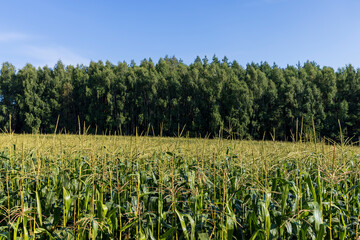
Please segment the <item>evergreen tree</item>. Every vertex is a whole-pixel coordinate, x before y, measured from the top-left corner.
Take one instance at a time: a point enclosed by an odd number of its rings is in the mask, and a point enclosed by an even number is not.
[[[109,62],[91,62],[89,66],[65,66],[60,60],[52,69],[46,66],[38,69],[28,64],[17,72],[14,66],[8,63],[2,63],[0,79],[0,128],[4,131],[10,130],[10,114],[11,116],[11,129],[18,133],[25,132],[29,133],[40,131],[46,133],[54,132],[59,116],[58,131],[74,132],[83,131],[84,126],[92,133],[118,132],[123,134],[152,133],[173,136],[178,134],[182,128],[192,136],[217,136],[220,132],[225,137],[268,139],[290,140],[299,134],[300,129],[312,131],[313,122],[317,132],[321,135],[339,140],[339,130],[338,121],[340,121],[344,136],[357,140],[360,133],[360,71],[349,65],[336,71],[329,67],[320,68],[316,63],[307,61],[304,65],[290,66],[283,68],[265,62],[258,64],[252,63],[243,68],[236,61],[230,62],[225,56],[221,62],[215,55],[212,59],[197,57],[192,64],[186,65],[174,57],[160,59],[156,65],[149,59],[144,59],[138,67],[133,60],[129,65],[125,62],[114,65]]]
[[[2,64],[0,79],[0,127],[2,131],[9,131],[10,129],[14,130],[15,126],[18,109],[18,105],[16,103],[16,97],[20,88],[19,87],[16,80],[15,67],[7,62]],[[12,118],[11,121],[11,127],[10,124],[10,118]]]

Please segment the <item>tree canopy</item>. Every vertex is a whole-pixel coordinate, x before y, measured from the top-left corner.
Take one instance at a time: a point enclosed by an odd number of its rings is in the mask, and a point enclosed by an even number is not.
[[[174,57],[161,58],[156,64],[150,59],[144,59],[140,64],[121,62],[116,65],[109,62],[90,62],[89,66],[65,66],[60,60],[52,69],[47,66],[37,69],[30,64],[18,70],[8,62],[2,64],[0,79],[0,128],[4,131],[11,129],[18,133],[31,133],[35,132],[52,133],[56,129],[76,134],[85,125],[89,133],[113,133],[130,135],[143,132],[174,136],[183,130],[191,136],[219,135],[253,139],[272,138],[281,140],[297,138],[301,128],[305,132],[315,126],[317,134],[335,139],[339,136],[339,121],[344,136],[357,138],[360,133],[360,70],[349,65],[336,71],[330,67],[322,67],[312,62],[281,68],[276,65],[271,66],[265,62],[259,64],[251,63],[242,68],[236,61],[230,62],[226,57],[220,61],[215,55],[212,60],[196,58],[189,66]]]

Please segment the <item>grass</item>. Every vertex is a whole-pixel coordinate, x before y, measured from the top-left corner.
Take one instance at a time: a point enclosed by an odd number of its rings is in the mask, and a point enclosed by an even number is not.
[[[359,147],[322,141],[288,142],[174,138],[75,135],[26,135],[4,134],[0,136],[0,239],[204,239],[360,239]]]

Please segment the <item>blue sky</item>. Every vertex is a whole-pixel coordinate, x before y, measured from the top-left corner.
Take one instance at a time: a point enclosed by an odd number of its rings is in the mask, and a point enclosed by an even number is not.
[[[356,0],[229,0],[175,0],[118,1],[102,0],[84,0],[42,1],[38,0],[26,1],[2,1],[0,19],[0,63],[8,61],[20,69],[27,63],[39,66],[47,65],[51,67],[60,59],[66,64],[83,64],[88,65],[89,61],[108,60],[114,63],[135,60],[138,64],[142,59],[151,57],[156,63],[160,57],[175,55],[189,65],[198,56],[211,58],[214,54],[221,59],[226,56],[231,60],[236,60],[242,65],[251,62],[266,61],[284,67],[288,64],[292,65],[309,60],[317,62],[320,66],[342,67],[349,63],[360,68],[360,1]]]

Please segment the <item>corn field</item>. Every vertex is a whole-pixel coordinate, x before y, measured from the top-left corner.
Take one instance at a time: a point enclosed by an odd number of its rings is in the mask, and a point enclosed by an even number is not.
[[[360,226],[359,146],[343,143],[337,144],[330,141],[275,142],[269,141],[241,141],[237,140],[142,137],[75,135],[27,135],[1,134],[0,142],[0,239],[172,239],[176,240],[215,239],[360,239]]]

